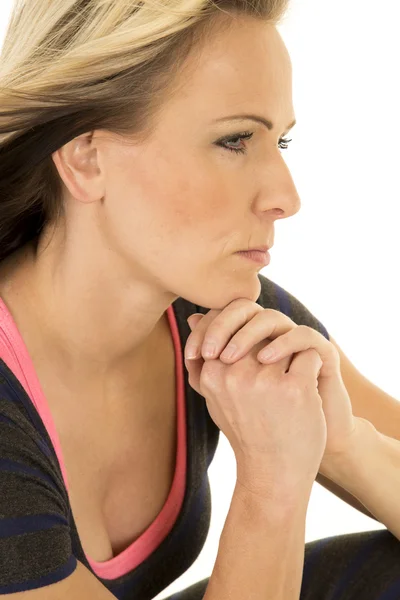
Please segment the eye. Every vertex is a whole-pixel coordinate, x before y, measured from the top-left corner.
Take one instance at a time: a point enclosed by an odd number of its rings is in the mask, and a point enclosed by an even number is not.
[[[279,147],[282,149],[287,149],[289,144],[292,140],[293,139],[281,138],[279,141]]]
[[[236,142],[237,140],[241,141],[244,140],[248,140],[252,138],[254,132],[245,131],[247,132],[242,132],[226,137],[222,138],[216,142],[217,145],[222,147],[233,152],[245,154],[247,151],[245,147],[235,147],[227,146],[227,144],[231,144]]]
[[[233,147],[226,144],[234,144],[238,141],[248,140],[252,138],[254,134],[253,132],[246,131],[244,132],[240,132],[231,136],[226,137],[219,139],[215,144],[228,150],[232,152],[244,154],[247,153],[247,148],[242,146],[243,147]],[[287,149],[289,144],[293,139],[281,138],[278,145],[280,149]]]

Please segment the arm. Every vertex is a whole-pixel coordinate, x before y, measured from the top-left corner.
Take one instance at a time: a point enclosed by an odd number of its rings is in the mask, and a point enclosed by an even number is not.
[[[371,514],[361,502],[346,490],[330,479],[319,472],[316,478],[316,482],[323,486],[326,489],[348,504],[368,517],[376,521],[378,521],[375,516]]]
[[[324,471],[324,475],[345,489],[362,503],[381,523],[385,524],[389,531],[400,540],[400,511],[399,507],[400,487],[400,441],[387,436],[378,431],[371,422],[357,416],[357,430],[352,447],[329,464],[329,470]]]
[[[299,600],[300,595],[304,558],[305,532],[306,515],[311,485],[308,497],[298,497],[296,502],[289,503],[286,494],[282,493],[281,501],[255,496],[237,483],[223,531],[219,543],[219,548],[215,565],[203,600],[242,600],[247,597],[256,600]]]
[[[337,349],[339,353],[341,374],[346,388],[350,396],[354,415],[363,418],[372,423],[377,430],[388,437],[400,440],[400,402],[370,381],[357,369],[331,335],[329,340]],[[317,482],[342,500],[372,519],[379,520],[366,509],[362,503],[342,487],[319,472],[316,479]]]

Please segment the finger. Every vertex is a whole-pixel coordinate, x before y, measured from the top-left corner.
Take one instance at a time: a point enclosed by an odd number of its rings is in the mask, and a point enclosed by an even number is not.
[[[307,350],[296,355],[292,360],[287,374],[300,378],[307,382],[311,381],[315,381],[315,386],[317,389],[317,382],[319,374],[323,364],[320,355],[315,350],[311,351]]]
[[[314,349],[319,355],[323,363],[320,374],[323,377],[329,377],[337,373],[340,368],[340,357],[334,345],[321,334],[312,328],[302,325],[300,325],[277,338],[264,349],[259,352],[256,359],[265,364],[270,364],[295,353],[301,352],[310,349]],[[271,359],[266,356],[269,351],[273,353]]]
[[[201,345],[201,353],[204,358],[217,358],[220,353],[225,347],[231,339],[233,335],[254,317],[258,313],[265,311],[262,307],[256,303],[247,299],[239,298],[227,305],[221,313],[217,315],[209,325],[203,336],[203,339],[198,338]]]
[[[188,372],[188,381],[190,386],[201,395],[201,392],[199,386],[198,388],[202,369],[204,364],[204,360],[200,357],[201,358],[196,360],[184,359],[185,366]]]
[[[192,315],[187,319],[187,322],[192,332],[193,330],[205,315],[204,314],[196,313]]]
[[[240,359],[244,356],[257,344],[264,340],[268,339],[272,340],[293,329],[299,327],[289,317],[278,311],[271,309],[262,309],[230,339],[229,343],[224,349],[219,358],[225,362],[230,363]],[[232,350],[234,354],[230,355]]]
[[[184,359],[195,360],[201,357],[201,353],[200,352],[202,340],[209,325],[221,311],[217,309],[211,309],[194,323],[192,327],[190,327],[189,319],[193,324],[194,317],[201,313],[195,313],[187,319],[188,324],[192,332],[187,338],[184,353]]]
[[[198,359],[199,355],[206,359],[215,359],[237,329],[255,314],[255,312],[264,310],[261,306],[252,301],[242,298],[234,300],[222,310],[212,309],[196,324],[187,340],[185,348],[185,358],[190,359]],[[235,321],[239,323],[235,327],[231,324],[236,319],[232,316],[240,312],[243,316]],[[218,335],[222,341],[217,342],[216,337],[221,329],[224,333]],[[216,328],[214,323],[218,319]],[[226,324],[230,322],[230,329]],[[207,353],[209,348],[211,352]],[[210,346],[207,348],[206,343]]]
[[[190,386],[197,392],[201,394],[199,384],[201,373],[204,363],[204,361],[201,356],[199,351],[198,353],[198,357],[194,359],[184,357],[184,361],[186,368],[188,372],[188,381]],[[205,315],[200,313],[195,313],[188,318],[187,322],[192,332]],[[186,346],[185,348],[185,354],[186,352]]]

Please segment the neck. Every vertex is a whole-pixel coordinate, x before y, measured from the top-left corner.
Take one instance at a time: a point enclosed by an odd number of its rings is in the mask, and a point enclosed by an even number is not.
[[[95,258],[93,251],[78,252],[76,248],[62,247],[54,240],[43,252],[39,246],[37,253],[29,244],[4,266],[9,276],[0,277],[2,284],[1,295],[10,308],[19,329],[29,349],[29,341],[34,354],[45,356],[61,368],[66,377],[70,376],[74,382],[96,380],[117,376],[122,372],[135,371],[139,374],[146,366],[169,333],[168,318],[165,311],[176,298],[162,291],[151,288],[148,282],[130,279],[116,266]]]

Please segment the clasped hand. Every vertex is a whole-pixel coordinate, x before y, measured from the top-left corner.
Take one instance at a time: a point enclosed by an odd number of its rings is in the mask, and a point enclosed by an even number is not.
[[[198,313],[192,315],[187,319],[191,331],[185,347],[185,364],[190,376],[190,385],[200,394],[199,383],[202,367],[206,360],[219,360],[228,365],[233,364],[241,359],[256,345],[265,340],[266,346],[259,351],[257,358],[260,363],[267,365],[304,350],[315,349],[321,357],[322,364],[318,378],[318,392],[321,398],[327,426],[327,439],[325,451],[321,465],[344,454],[349,447],[356,429],[356,424],[349,395],[343,382],[340,370],[340,356],[335,346],[315,329],[294,323],[289,317],[274,309],[265,309],[258,304],[247,299],[240,298],[233,301],[222,310],[211,309],[206,315]],[[188,357],[189,346],[197,347],[197,355],[193,359]],[[214,345],[214,353],[210,355],[205,352],[210,343]],[[265,357],[265,350],[272,351],[273,355],[269,358]],[[229,358],[229,349],[236,351]]]

